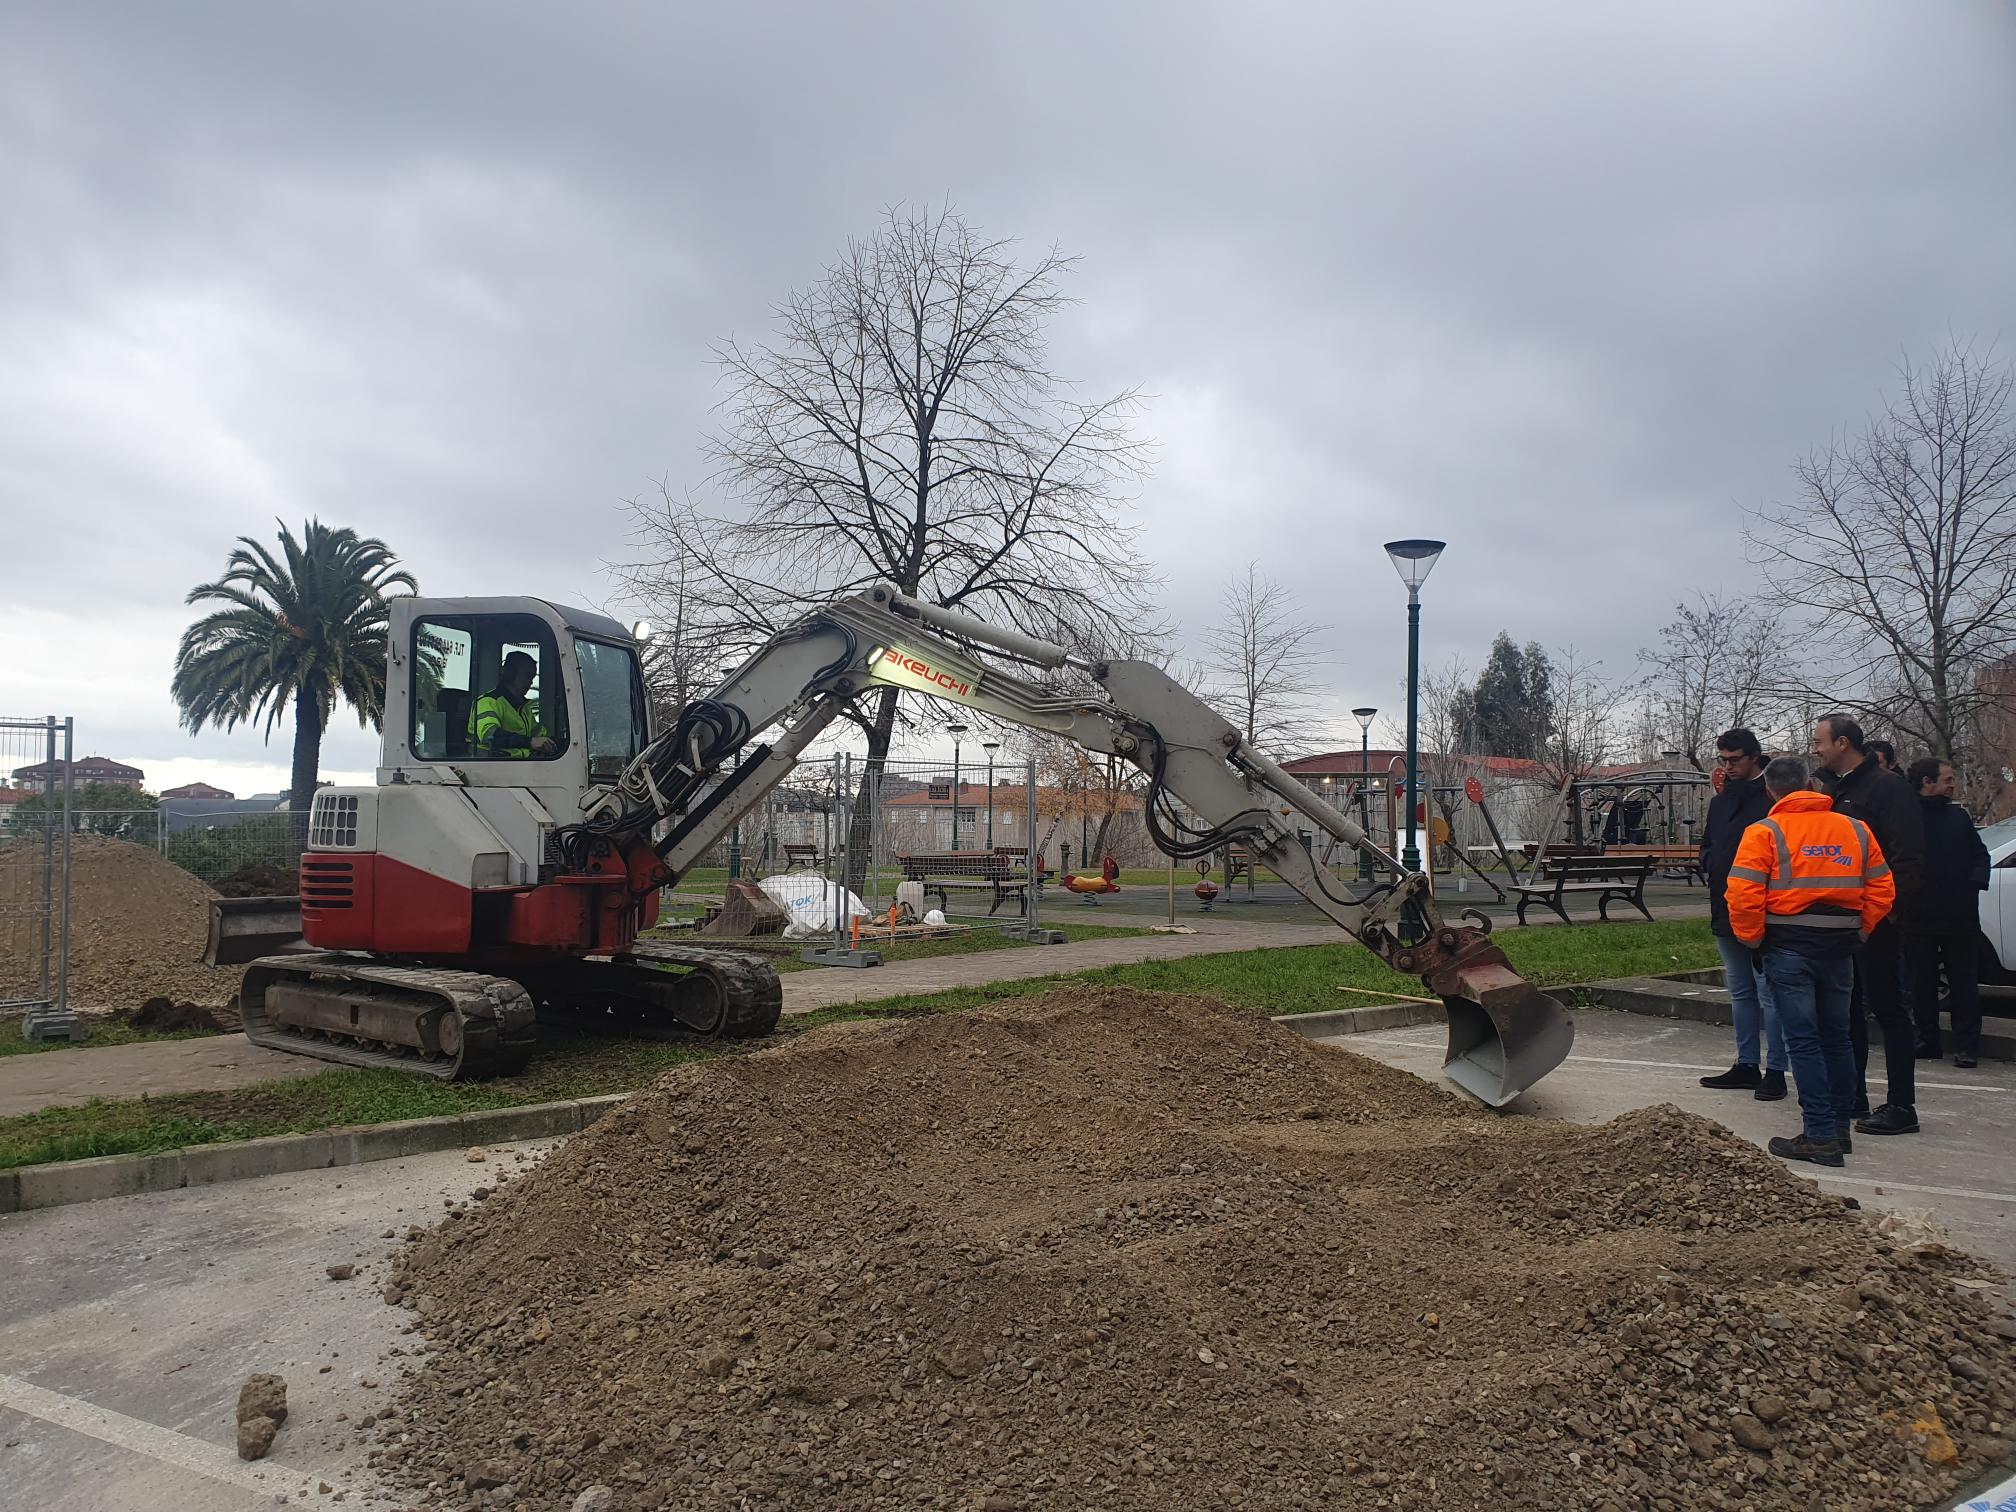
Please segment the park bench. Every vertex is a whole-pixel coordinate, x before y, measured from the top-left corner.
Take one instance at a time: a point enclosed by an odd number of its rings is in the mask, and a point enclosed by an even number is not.
[[[1552,909],[1564,923],[1573,923],[1564,907],[1568,894],[1597,894],[1600,918],[1607,921],[1608,902],[1619,898],[1633,905],[1649,921],[1652,917],[1643,900],[1643,888],[1653,869],[1654,857],[1584,856],[1553,858],[1543,861],[1537,873],[1526,881],[1513,883],[1510,890],[1518,896],[1517,921],[1525,926],[1528,905],[1537,901]]]
[[[822,870],[822,864],[817,845],[808,843],[786,843],[783,847],[787,871],[803,867],[814,870]]]
[[[991,896],[990,916],[1012,897],[1019,902],[1026,900],[1027,872],[1021,857],[996,851],[935,853],[904,853],[896,858],[905,880],[921,883],[927,903],[934,892],[939,897],[938,907],[949,910],[949,894],[954,891],[988,892]]]
[[[1663,875],[1683,879],[1690,885],[1698,879],[1705,883],[1698,848],[1691,845],[1643,844],[1607,845],[1601,854],[1609,858],[1628,858],[1651,857],[1656,870]]]

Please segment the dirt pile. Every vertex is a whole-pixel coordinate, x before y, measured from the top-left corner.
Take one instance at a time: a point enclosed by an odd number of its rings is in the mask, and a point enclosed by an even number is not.
[[[69,981],[70,1004],[82,1010],[128,1010],[157,995],[212,1008],[231,1002],[242,974],[238,968],[207,968],[200,961],[207,937],[209,899],[216,895],[205,883],[149,848],[99,836],[73,836]],[[41,926],[22,911],[40,906],[41,868],[13,863],[0,852],[0,994],[12,996],[34,988]]]
[[[548,1159],[407,1246],[386,1294],[416,1308],[432,1348],[374,1456],[386,1476],[426,1507],[566,1508],[591,1485],[612,1488],[611,1509],[799,1506],[1024,1509],[1232,1507],[1890,1509],[1923,1503],[2002,1451],[2016,1401],[2015,1329],[1961,1280],[1973,1267],[1942,1249],[1900,1250],[1859,1215],[1712,1124],[1660,1107],[1594,1129],[1496,1117],[1376,1062],[1301,1041],[1252,1015],[1186,998],[1074,989],[955,1016],[822,1030],[772,1050],[680,1068]]]

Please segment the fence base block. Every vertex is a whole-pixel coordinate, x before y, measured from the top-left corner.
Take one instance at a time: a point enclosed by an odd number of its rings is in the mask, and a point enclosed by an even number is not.
[[[23,1037],[30,1041],[64,1040],[82,1043],[87,1037],[84,1022],[76,1012],[68,1010],[60,1011],[31,1009],[23,1021]]]
[[[1038,944],[1063,944],[1067,942],[1067,936],[1063,931],[1046,928],[1038,925],[1003,925],[999,932],[1005,938],[1022,940]]]
[[[878,951],[830,947],[820,947],[801,951],[799,959],[809,964],[858,968],[875,967],[883,964],[882,956]]]

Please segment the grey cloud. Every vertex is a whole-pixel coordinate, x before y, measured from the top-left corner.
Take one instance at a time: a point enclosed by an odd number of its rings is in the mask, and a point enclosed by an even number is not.
[[[1738,509],[1785,492],[1792,458],[1871,407],[1899,350],[2009,325],[2016,250],[2016,22],[2002,6],[1307,6],[264,6],[191,3],[174,7],[11,6],[0,40],[0,483],[11,563],[0,638],[35,636],[45,677],[118,753],[244,752],[174,735],[164,684],[183,590],[218,567],[231,536],[315,511],[387,537],[435,592],[530,591],[599,602],[629,527],[618,502],[659,477],[704,490],[697,442],[716,396],[709,343],[762,333],[771,301],[807,280],[888,201],[949,196],[990,229],[1081,253],[1080,308],[1054,332],[1057,363],[1095,392],[1142,384],[1162,464],[1137,506],[1175,618],[1201,633],[1228,570],[1256,556],[1330,626],[1339,704],[1388,700],[1401,670],[1400,593],[1376,547],[1392,533],[1446,533],[1453,547],[1429,586],[1431,654],[1481,654],[1493,631],[1584,646],[1621,671],[1687,587],[1742,588]],[[341,734],[329,764],[368,766],[369,741]]]

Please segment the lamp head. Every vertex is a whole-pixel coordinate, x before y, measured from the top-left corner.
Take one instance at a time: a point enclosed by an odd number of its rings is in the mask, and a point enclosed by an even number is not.
[[[964,735],[968,730],[969,726],[959,722],[953,722],[945,726],[946,730],[956,738]]]
[[[1361,728],[1361,732],[1369,730],[1369,726],[1377,711],[1374,707],[1356,708],[1351,711]]]
[[[997,740],[987,740],[982,743],[983,749],[988,752],[990,756],[1000,748],[1001,742]]]
[[[1384,548],[1411,595],[1416,592],[1425,581],[1446,545],[1444,541],[1424,539],[1408,539],[1386,543]]]

